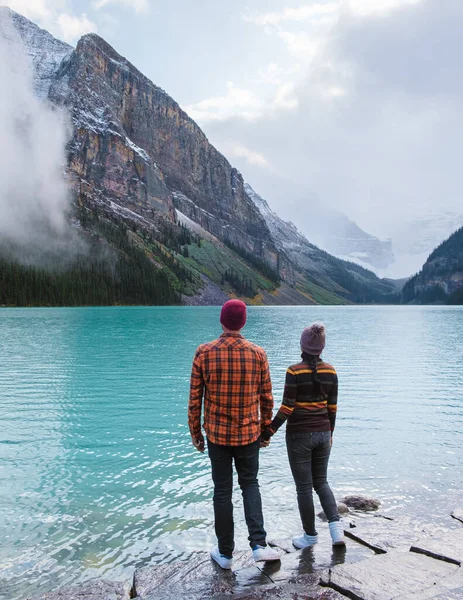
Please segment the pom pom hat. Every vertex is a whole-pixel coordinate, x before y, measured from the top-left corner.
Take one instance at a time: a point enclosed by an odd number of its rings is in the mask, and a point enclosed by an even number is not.
[[[325,327],[321,322],[316,322],[303,330],[300,341],[301,350],[306,353],[317,356],[321,354],[325,346]]]
[[[233,331],[237,331],[243,328],[246,322],[246,304],[240,300],[234,299],[225,303],[222,308],[220,318],[220,323],[227,329]]]

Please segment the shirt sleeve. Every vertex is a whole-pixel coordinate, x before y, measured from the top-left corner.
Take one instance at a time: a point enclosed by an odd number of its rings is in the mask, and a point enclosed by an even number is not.
[[[201,435],[201,416],[204,387],[204,381],[200,348],[197,348],[193,362],[190,383],[190,392],[188,408],[188,421],[190,432],[192,437],[196,438]]]
[[[264,439],[268,439],[279,429],[292,413],[294,409],[297,395],[297,375],[290,367],[286,373],[285,385],[282,404],[266,432]]]
[[[260,411],[261,433],[265,430],[271,422],[272,420],[274,402],[273,398],[271,378],[267,356],[264,351],[262,359],[261,374],[260,406]]]
[[[328,414],[330,422],[331,428],[331,432],[333,432],[335,428],[335,424],[337,411],[338,385],[338,379],[336,374],[334,380],[334,381],[331,387],[328,397],[327,402]]]

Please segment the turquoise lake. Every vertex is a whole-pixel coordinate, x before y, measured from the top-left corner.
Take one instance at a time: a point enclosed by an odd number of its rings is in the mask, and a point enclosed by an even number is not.
[[[129,576],[135,566],[186,558],[197,550],[209,550],[215,541],[212,520],[212,489],[207,455],[200,455],[190,443],[186,417],[191,360],[196,346],[219,335],[219,308],[174,308],[112,308],[0,309],[0,597],[19,600],[64,585],[95,577],[118,578]],[[330,481],[338,499],[346,493],[364,493],[381,499],[383,512],[398,510],[441,525],[463,500],[463,309],[458,307],[251,307],[244,335],[267,350],[273,379],[276,409],[280,403],[286,366],[299,360],[299,337],[302,329],[316,319],[324,321],[328,331],[324,358],[336,366],[340,384],[338,417],[330,466]],[[262,453],[260,479],[268,536],[283,537],[300,532],[295,493],[284,446],[284,432],[280,432]],[[236,489],[237,548],[245,549],[247,543],[239,493]]]

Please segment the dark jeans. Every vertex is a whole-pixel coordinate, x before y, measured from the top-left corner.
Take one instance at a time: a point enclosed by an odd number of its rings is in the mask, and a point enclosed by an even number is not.
[[[213,498],[215,521],[215,531],[217,536],[219,552],[227,556],[231,556],[234,549],[234,529],[232,495],[233,489],[233,472],[232,465],[234,460],[236,470],[238,474],[238,481],[242,491],[245,516],[249,534],[248,538],[251,546],[259,545],[266,546],[266,534],[264,527],[261,499],[257,476],[259,467],[259,452],[260,444],[259,440],[246,446],[224,446],[215,444],[208,440],[208,452],[212,468],[212,476],[214,484],[214,494]]]
[[[315,516],[312,489],[318,494],[322,507],[329,522],[338,521],[339,517],[336,502],[332,491],[327,481],[327,470],[331,447],[330,442],[331,432],[308,432],[306,433],[295,433],[286,435],[286,444],[291,469],[296,486],[298,505],[304,531],[309,535],[317,535],[315,527]]]

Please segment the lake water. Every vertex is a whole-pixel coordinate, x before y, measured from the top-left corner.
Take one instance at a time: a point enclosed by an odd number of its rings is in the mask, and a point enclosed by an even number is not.
[[[196,346],[217,336],[219,308],[1,309],[0,317],[0,598],[17,599],[97,576],[124,578],[135,566],[184,558],[199,549],[208,550],[214,542],[212,519],[212,492],[208,458],[191,447],[186,418],[190,364]],[[270,363],[277,407],[280,402],[286,366],[299,360],[298,341],[302,328],[314,320],[324,320],[328,330],[325,358],[337,367],[340,384],[338,417],[331,462],[330,480],[337,496],[359,491],[382,499],[384,511],[400,511],[443,524],[451,510],[462,503],[463,463],[463,309],[456,307],[250,307],[245,336],[267,349]],[[284,432],[279,433],[261,455],[261,481],[267,529],[272,538],[300,532],[294,489],[284,449]],[[237,547],[246,548],[246,537],[239,495],[237,491]]]

